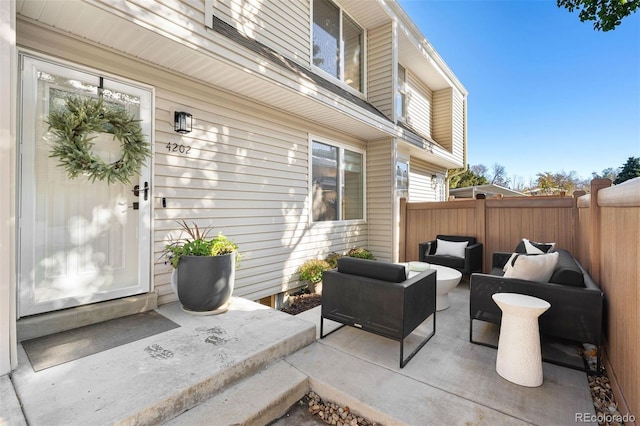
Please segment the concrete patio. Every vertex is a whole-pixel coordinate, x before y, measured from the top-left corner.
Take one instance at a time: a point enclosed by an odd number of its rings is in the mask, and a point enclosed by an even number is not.
[[[399,343],[357,329],[346,327],[321,340],[316,340],[320,313],[318,307],[294,317],[242,299],[234,299],[231,310],[220,316],[191,316],[183,313],[176,303],[160,307],[159,312],[182,326],[170,331],[35,373],[20,345],[20,366],[10,376],[1,377],[0,425],[67,425],[108,424],[131,425],[150,424],[193,425],[266,424],[280,416],[309,390],[313,388],[323,399],[345,404],[360,415],[386,425],[458,424],[491,425],[517,424],[558,425],[573,424],[585,414],[595,415],[585,373],[544,362],[544,384],[536,388],[521,387],[504,380],[495,371],[496,350],[468,343],[468,285],[464,282],[451,292],[451,308],[437,313],[437,333],[403,370],[398,367]],[[165,351],[164,356],[151,357],[148,348],[155,345]],[[420,327],[430,330],[430,323]]]

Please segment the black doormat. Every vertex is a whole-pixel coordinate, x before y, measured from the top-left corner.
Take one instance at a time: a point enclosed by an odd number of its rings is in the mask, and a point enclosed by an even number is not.
[[[34,371],[38,371],[91,355],[154,335],[179,327],[179,325],[158,313],[154,311],[148,311],[70,330],[21,342],[32,365]]]

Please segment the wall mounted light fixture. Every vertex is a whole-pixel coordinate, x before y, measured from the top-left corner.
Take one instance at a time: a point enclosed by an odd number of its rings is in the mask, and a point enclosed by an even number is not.
[[[437,180],[437,176],[436,174],[432,174],[431,177],[431,182],[432,186],[434,189],[436,188],[438,183]]]
[[[174,111],[174,130],[179,133],[184,134],[188,133],[192,131],[192,114],[186,112],[178,111]]]

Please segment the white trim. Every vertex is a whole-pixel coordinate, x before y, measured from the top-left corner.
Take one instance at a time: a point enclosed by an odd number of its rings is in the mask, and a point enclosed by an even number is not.
[[[350,224],[364,224],[367,220],[367,187],[366,182],[367,178],[366,173],[367,169],[366,162],[366,150],[332,139],[309,134],[308,139],[308,197],[309,201],[308,206],[308,218],[309,224],[331,223]],[[312,212],[313,196],[312,170],[313,164],[313,141],[339,148],[342,153],[345,149],[362,155],[362,173],[363,197],[362,201],[363,217],[360,219],[353,219],[345,220],[343,219],[331,221],[313,221],[313,210]],[[344,171],[344,155],[340,154],[338,167],[340,171]],[[342,185],[338,184],[339,199],[342,199]]]
[[[15,211],[14,197],[15,173],[15,123],[17,75],[16,56],[16,0],[0,1],[0,50],[2,54],[0,58],[0,249],[3,254],[0,258],[0,375],[8,374],[17,364],[16,314],[15,257],[14,231]]]
[[[207,28],[212,28],[213,24],[213,16],[214,2],[217,0],[205,0],[205,6],[204,4],[205,9],[204,12],[205,19],[204,26]]]

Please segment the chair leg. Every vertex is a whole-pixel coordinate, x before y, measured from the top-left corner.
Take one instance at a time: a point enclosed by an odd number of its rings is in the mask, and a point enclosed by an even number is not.
[[[436,315],[434,311],[433,318],[433,330],[425,339],[421,341],[417,348],[405,359],[403,359],[404,351],[404,338],[400,338],[400,368],[403,368],[417,353],[435,334],[436,330]]]
[[[331,331],[326,334],[323,333],[323,324],[324,318],[325,317],[321,316],[320,329],[320,338],[322,339],[337,331],[345,326],[347,324],[342,324],[338,327],[335,329]]]

